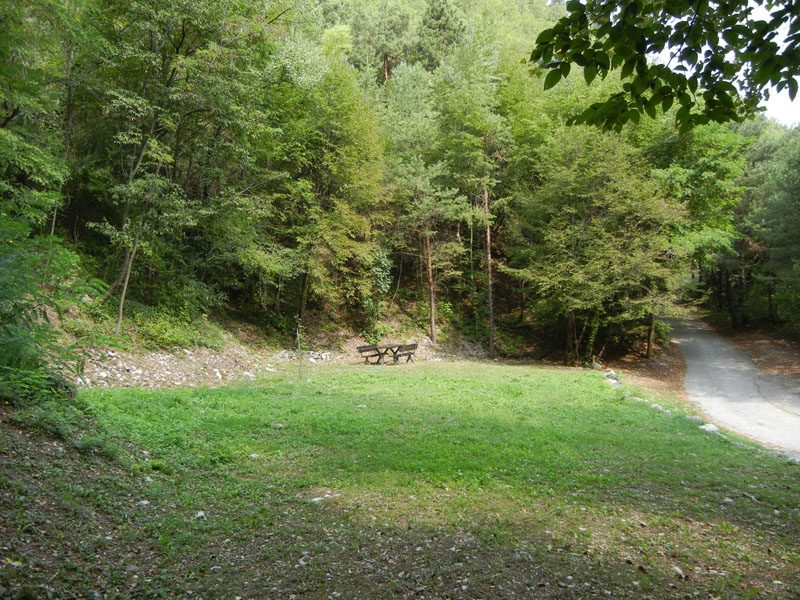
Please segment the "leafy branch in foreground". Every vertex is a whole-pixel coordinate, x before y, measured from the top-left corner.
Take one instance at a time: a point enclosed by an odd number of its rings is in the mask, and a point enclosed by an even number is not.
[[[570,0],[566,5],[568,14],[538,36],[530,59],[548,70],[543,87],[548,90],[568,75],[573,64],[583,67],[584,80],[590,84],[598,75],[604,79],[611,71],[619,70],[624,83],[623,90],[593,104],[571,119],[571,123],[584,123],[618,130],[628,121],[638,122],[642,113],[654,118],[658,110],[666,111],[677,104],[676,122],[681,132],[709,122],[739,121],[755,112],[759,102],[769,96],[768,86],[775,86],[778,91],[787,89],[792,100],[797,95],[800,72],[800,7],[796,3],[738,0],[715,2],[707,0],[659,0],[654,2],[595,0]],[[662,57],[664,64],[648,61],[648,57]]]

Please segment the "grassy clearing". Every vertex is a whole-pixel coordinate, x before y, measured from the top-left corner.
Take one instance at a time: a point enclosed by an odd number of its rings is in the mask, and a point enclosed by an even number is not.
[[[677,411],[669,416],[625,397],[598,373],[478,363],[431,363],[388,368],[316,367],[302,384],[287,374],[242,387],[166,391],[96,390],[81,395],[96,417],[97,428],[68,446],[3,425],[0,445],[3,523],[0,586],[60,597],[98,594],[110,598],[287,598],[370,597],[503,598],[675,597],[792,598],[800,596],[800,466],[704,433]]]

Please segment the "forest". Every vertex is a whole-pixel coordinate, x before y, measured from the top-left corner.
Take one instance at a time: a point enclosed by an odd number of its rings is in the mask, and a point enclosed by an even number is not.
[[[566,13],[562,2],[479,0],[328,0],[307,3],[200,0],[15,0],[4,5],[0,28],[0,378],[6,398],[41,384],[45,366],[74,361],[74,345],[123,333],[166,347],[205,343],[210,324],[221,315],[235,315],[287,339],[300,328],[337,327],[376,341],[390,332],[389,317],[409,320],[439,344],[459,337],[480,342],[489,356],[548,355],[577,365],[636,348],[648,353],[679,300],[706,305],[733,327],[762,326],[800,335],[800,132],[764,118],[678,127],[680,107],[665,101],[611,130],[566,122],[589,105],[627,86],[612,72],[602,79],[593,68],[562,65],[556,78],[539,75],[528,60],[538,34]]]

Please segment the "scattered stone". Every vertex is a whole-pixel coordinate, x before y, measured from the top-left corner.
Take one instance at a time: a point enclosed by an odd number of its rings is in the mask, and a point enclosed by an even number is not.
[[[251,459],[255,459],[259,458],[259,455],[257,453],[253,453],[249,455]]]
[[[672,569],[673,573],[679,578],[683,579],[685,577],[684,573],[681,568],[677,566],[673,566]]]
[[[219,566],[212,566],[210,570],[213,573],[218,573],[221,571],[221,567]]]
[[[154,480],[149,476],[145,476],[144,480],[146,481],[144,482],[152,483]]]
[[[246,371],[245,370],[242,374],[242,376],[243,376],[250,379],[254,379],[254,377],[255,377],[253,373]]]
[[[213,370],[214,376],[217,378],[215,379],[221,380],[222,378],[222,376],[220,372],[217,368],[214,368]]]
[[[729,497],[726,497],[721,501],[725,504],[729,504],[729,505],[734,503],[734,501],[733,499]]]
[[[358,404],[356,408],[367,408],[367,405],[363,404],[360,404],[359,406]]]
[[[194,518],[199,520],[203,520],[206,519],[206,515],[205,515],[204,511],[199,511],[195,514]]]
[[[285,427],[285,425],[281,423],[272,423],[272,427],[276,429],[281,429]]]
[[[125,568],[126,571],[130,573],[136,573],[140,570],[138,566],[134,565],[127,565]]]
[[[609,369],[605,374],[606,378],[613,379],[617,379],[618,376],[617,375],[615,371]]]
[[[631,392],[627,391],[623,392],[623,397],[629,397],[633,394]]]
[[[688,415],[684,417],[689,421],[702,423],[704,421],[702,417],[695,415]]]
[[[708,423],[698,427],[702,430],[710,433],[717,434],[721,434],[721,432],[718,427],[710,423]]]
[[[137,503],[137,504],[141,506],[147,506],[151,503],[147,500],[142,500]]]

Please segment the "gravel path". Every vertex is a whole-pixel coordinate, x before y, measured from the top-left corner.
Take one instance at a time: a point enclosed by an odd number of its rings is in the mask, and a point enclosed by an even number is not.
[[[748,355],[698,320],[672,322],[672,339],[679,347],[685,358],[687,369],[684,385],[690,400],[696,402],[711,419],[721,426],[783,451],[800,460],[800,387],[795,379],[784,375],[768,375],[760,371],[755,363]]]

